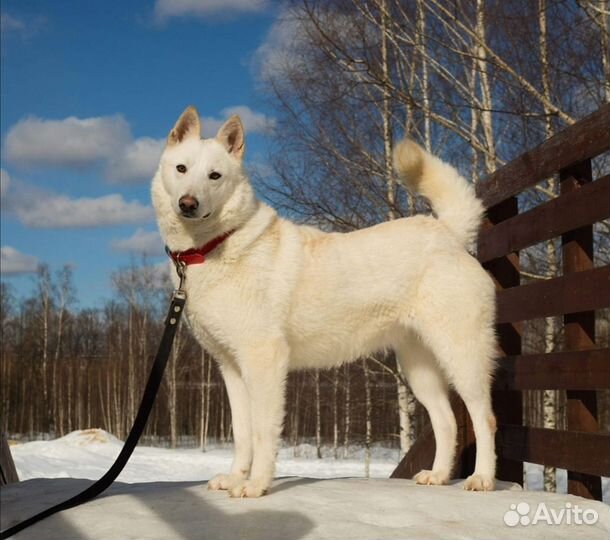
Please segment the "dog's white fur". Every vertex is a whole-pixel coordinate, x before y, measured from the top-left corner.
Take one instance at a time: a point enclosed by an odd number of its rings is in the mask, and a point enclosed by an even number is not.
[[[466,480],[465,489],[488,490],[494,489],[495,461],[494,438],[495,422],[489,397],[496,341],[494,332],[495,290],[493,282],[465,247],[476,237],[483,209],[472,188],[454,169],[406,139],[394,151],[395,168],[406,185],[428,197],[437,216],[419,216],[387,222],[351,233],[327,233],[282,219],[268,206],[257,199],[241,165],[244,148],[243,128],[238,117],[231,117],[213,139],[201,139],[197,110],[189,106],[172,129],[151,188],[161,235],[172,251],[199,247],[231,229],[236,231],[207,257],[205,264],[188,266],[186,284],[188,321],[197,338],[220,364],[231,405],[235,446],[234,461],[229,475],[218,475],[209,482],[209,489],[226,489],[234,497],[256,497],[265,493],[272,483],[277,446],[283,425],[286,375],[289,369],[332,367],[384,349],[394,349],[415,396],[428,409],[437,442],[433,470],[423,470],[414,477],[421,484],[445,484],[449,478],[455,454],[456,424],[448,399],[448,385],[452,385],[462,397],[472,419],[477,442],[475,473]],[[195,215],[184,217],[177,201],[186,194],[200,202]],[[219,180],[209,179],[211,171],[223,174]],[[188,168],[184,174],[175,169],[180,163]]]

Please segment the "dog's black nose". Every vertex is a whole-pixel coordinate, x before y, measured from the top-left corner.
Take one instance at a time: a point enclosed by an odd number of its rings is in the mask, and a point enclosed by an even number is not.
[[[179,206],[182,213],[186,215],[191,214],[197,209],[199,205],[198,200],[194,197],[189,195],[185,195],[179,199]]]

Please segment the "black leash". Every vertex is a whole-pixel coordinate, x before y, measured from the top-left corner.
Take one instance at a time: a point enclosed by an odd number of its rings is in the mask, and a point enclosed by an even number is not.
[[[149,376],[138,412],[132,428],[119,455],[109,470],[98,480],[88,488],[71,498],[39,513],[5,530],[0,533],[0,540],[8,538],[41,520],[56,513],[82,504],[96,497],[108,488],[121,472],[128,461],[144,430],[161,382],[176,332],[186,301],[186,295],[183,288],[185,266],[176,262],[176,267],[180,280],[180,285],[174,292],[165,324],[164,332]]]

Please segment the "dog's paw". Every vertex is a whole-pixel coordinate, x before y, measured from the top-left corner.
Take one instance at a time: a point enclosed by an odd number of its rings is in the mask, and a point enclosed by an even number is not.
[[[438,470],[422,470],[413,477],[417,484],[426,485],[443,485],[447,483],[449,479],[449,475],[447,472]]]
[[[258,480],[254,480],[243,480],[228,490],[231,497],[240,498],[255,498],[263,495],[269,490],[269,483]]]
[[[242,476],[233,474],[218,474],[208,481],[208,489],[213,491],[222,490],[229,490],[235,487],[240,483],[244,481],[244,479]]]
[[[467,478],[464,484],[464,489],[471,491],[493,491],[495,488],[495,480],[492,476],[480,474],[473,474]]]

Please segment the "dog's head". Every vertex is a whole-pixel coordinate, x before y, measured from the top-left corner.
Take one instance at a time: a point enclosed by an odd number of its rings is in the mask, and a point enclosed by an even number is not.
[[[238,116],[231,116],[219,130],[216,136],[210,139],[202,139],[199,115],[194,107],[188,107],[182,114],[168,135],[166,147],[162,155],[158,174],[173,211],[180,220],[195,225],[219,220],[225,206],[239,187],[248,181],[242,171],[242,159],[244,152],[244,135],[242,123]]]

